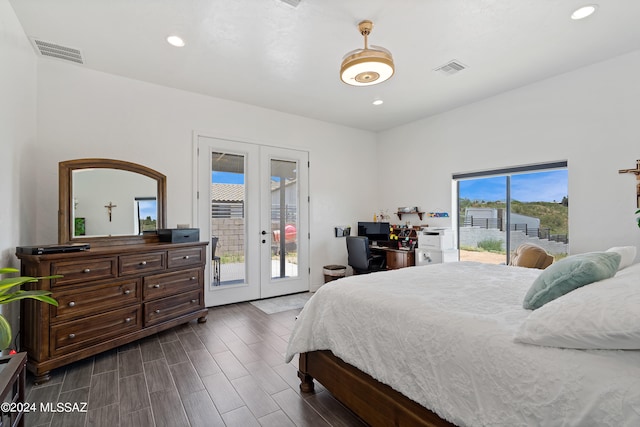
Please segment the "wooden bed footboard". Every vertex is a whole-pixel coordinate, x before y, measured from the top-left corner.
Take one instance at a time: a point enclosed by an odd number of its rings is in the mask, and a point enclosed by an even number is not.
[[[313,379],[317,380],[341,402],[371,426],[379,426],[383,427],[392,426],[455,427],[454,424],[442,419],[433,412],[420,405],[388,386],[379,382],[367,374],[340,359],[327,350],[300,353],[298,375],[301,381],[300,388],[304,393],[313,391]]]

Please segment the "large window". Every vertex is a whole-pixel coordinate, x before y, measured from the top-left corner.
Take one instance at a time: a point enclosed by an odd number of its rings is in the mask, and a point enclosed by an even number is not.
[[[457,184],[459,250],[461,261],[475,261],[500,264],[509,262],[511,255],[521,243],[532,243],[542,247],[556,258],[564,257],[568,252],[568,180],[567,161],[464,174],[456,174],[452,177]]]

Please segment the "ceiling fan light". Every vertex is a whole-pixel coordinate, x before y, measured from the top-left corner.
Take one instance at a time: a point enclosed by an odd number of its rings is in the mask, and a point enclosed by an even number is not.
[[[342,81],[348,84],[356,86],[363,86],[381,83],[389,79],[395,73],[393,60],[390,54],[380,50],[368,49],[364,49],[345,58],[342,63],[340,73]]]
[[[368,48],[367,43],[367,38],[374,24],[369,21],[362,21],[359,25],[360,32],[364,36],[365,42],[364,49],[359,49],[348,53],[343,59],[340,70],[340,76],[342,81],[347,84],[355,86],[367,86],[381,83],[393,76],[395,69],[392,56],[388,50],[381,47],[375,46]]]

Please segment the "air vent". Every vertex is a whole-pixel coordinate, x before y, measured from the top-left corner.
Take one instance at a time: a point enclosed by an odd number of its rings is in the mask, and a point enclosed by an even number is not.
[[[297,7],[299,4],[301,0],[281,0],[281,1],[290,5],[294,7]]]
[[[458,61],[456,60],[452,60],[446,64],[435,69],[434,70],[434,71],[439,72],[446,75],[452,75],[467,68],[467,67]]]
[[[78,49],[68,47],[36,39],[31,39],[37,51],[43,56],[47,56],[80,64],[84,64],[81,51]]]

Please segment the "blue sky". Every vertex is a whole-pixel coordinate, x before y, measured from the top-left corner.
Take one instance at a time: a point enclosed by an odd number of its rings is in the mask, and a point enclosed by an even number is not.
[[[511,176],[511,199],[523,202],[535,202],[539,201],[552,202],[560,202],[564,196],[568,196],[568,174],[566,169],[524,174],[515,174]],[[505,199],[506,176],[483,178],[460,181],[460,198],[467,198],[473,200],[496,201]]]
[[[157,205],[156,200],[139,200],[138,203],[140,215],[140,219],[146,219],[147,217],[151,217],[151,219],[156,219],[157,213]]]
[[[212,183],[237,184],[244,184],[244,174],[240,173],[222,172],[216,171],[212,171]],[[271,180],[276,182],[280,181],[280,177],[271,177]]]
[[[244,184],[244,174],[242,173],[220,172],[216,171],[212,171],[212,175],[211,180],[212,183],[237,184]]]

